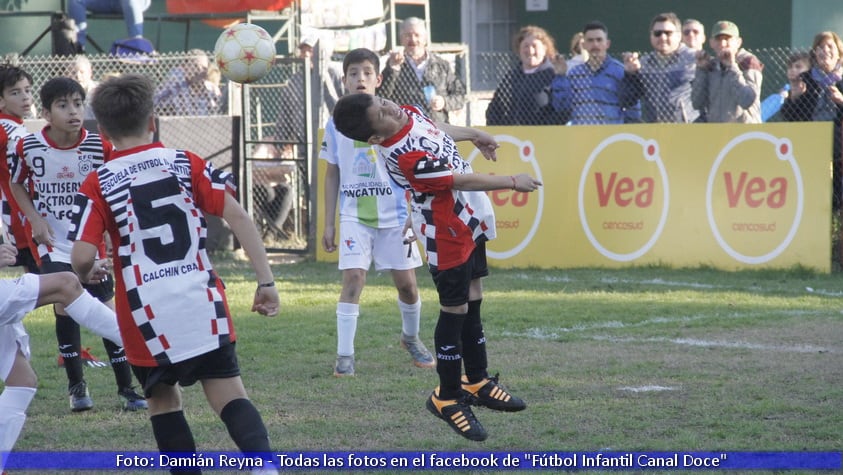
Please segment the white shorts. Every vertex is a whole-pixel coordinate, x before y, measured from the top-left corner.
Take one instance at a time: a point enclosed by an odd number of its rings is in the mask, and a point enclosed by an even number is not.
[[[0,376],[5,381],[11,370],[19,347],[26,358],[30,359],[30,352],[29,337],[21,321],[26,314],[34,310],[38,298],[40,283],[38,276],[33,274],[25,274],[18,279],[6,280],[0,280]]]
[[[377,271],[388,270],[404,270],[415,269],[421,265],[421,259],[416,242],[404,245],[403,227],[397,227],[378,229],[355,222],[340,222],[339,261],[339,269],[369,269],[373,260]]]

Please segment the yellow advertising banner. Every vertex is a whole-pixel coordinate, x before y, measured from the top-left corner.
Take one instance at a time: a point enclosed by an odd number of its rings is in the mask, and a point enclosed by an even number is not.
[[[501,143],[497,162],[486,161],[469,142],[460,143],[460,151],[478,173],[505,174],[528,173],[541,179],[545,185],[535,194],[503,190],[488,193],[496,209],[498,237],[487,245],[490,265],[501,267],[565,268],[570,267],[618,267],[636,265],[665,265],[675,267],[707,266],[728,270],[752,268],[785,268],[798,265],[824,272],[831,271],[831,123],[772,123],[755,125],[735,124],[642,124],[617,126],[527,127],[486,127]],[[319,244],[324,220],[320,193],[317,223]],[[317,260],[336,260],[336,256],[325,253],[319,245]],[[323,160],[319,163],[320,191],[325,168]]]

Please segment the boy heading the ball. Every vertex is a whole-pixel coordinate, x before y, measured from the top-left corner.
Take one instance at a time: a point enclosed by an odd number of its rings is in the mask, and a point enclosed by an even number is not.
[[[481,322],[482,278],[488,275],[484,242],[495,237],[495,221],[491,203],[484,191],[510,189],[526,192],[535,191],[542,183],[529,175],[501,176],[474,173],[469,163],[459,155],[454,141],[471,140],[487,159],[496,160],[497,141],[490,135],[477,129],[434,123],[413,106],[399,106],[386,99],[366,94],[349,94],[338,101],[333,113],[336,129],[349,138],[378,146],[379,159],[385,162],[390,177],[411,193],[412,219],[416,234],[424,244],[430,271],[439,296],[440,312],[434,336],[439,384],[427,400],[427,408],[459,434],[471,440],[480,441],[487,439],[487,433],[475,417],[470,406],[474,404],[502,411],[521,411],[527,404],[498,385],[496,377],[490,378],[487,371],[486,340]],[[463,365],[467,380],[460,378]]]
[[[155,129],[152,81],[141,75],[126,75],[100,83],[91,103],[102,134],[116,146],[111,160],[87,176],[78,193],[69,237],[75,241],[71,253],[73,268],[82,276],[92,267],[102,232],[108,232],[114,245],[112,252],[117,283],[116,298],[118,321],[129,361],[145,391],[154,436],[161,452],[196,452],[196,444],[183,412],[179,385],[187,386],[200,381],[209,404],[225,424],[232,439],[243,452],[267,453],[271,450],[264,422],[243,387],[235,350],[236,337],[222,282],[213,268],[205,248],[207,233],[205,212],[224,217],[249,257],[258,281],[251,310],[272,317],[279,312],[279,298],[263,246],[253,221],[232,195],[232,177],[191,152],[167,148],[150,140]]]

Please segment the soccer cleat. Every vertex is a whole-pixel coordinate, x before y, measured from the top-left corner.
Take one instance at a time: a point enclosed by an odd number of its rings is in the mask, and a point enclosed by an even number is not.
[[[488,434],[476,418],[473,413],[470,406],[464,398],[449,400],[443,400],[438,398],[439,387],[437,386],[427,400],[426,405],[427,409],[433,414],[444,421],[458,434],[470,440],[477,441],[484,441],[488,436]]]
[[[402,333],[400,340],[401,346],[410,354],[413,359],[413,364],[418,367],[423,368],[432,368],[436,366],[436,361],[429,351],[418,337],[410,337]]]
[[[126,411],[134,411],[147,409],[148,407],[147,403],[144,397],[136,392],[133,387],[126,387],[118,389],[118,394],[123,401],[123,409]]]
[[[498,384],[499,373],[493,377],[485,379],[477,383],[469,384],[467,378],[463,375],[462,382],[462,389],[469,399],[471,404],[482,406],[495,410],[507,412],[514,412],[526,409],[526,403],[518,397],[511,394],[502,386]]]
[[[69,393],[70,407],[72,412],[79,412],[88,410],[93,407],[93,402],[88,390],[86,382],[83,380],[69,388]]]
[[[355,376],[354,362],[355,363],[354,355],[346,356],[337,355],[334,371],[334,376],[338,377]]]

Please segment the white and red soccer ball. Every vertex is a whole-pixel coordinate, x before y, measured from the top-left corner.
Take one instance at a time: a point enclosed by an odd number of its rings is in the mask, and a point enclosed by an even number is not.
[[[224,77],[239,83],[249,83],[259,80],[269,72],[274,62],[276,51],[273,38],[262,27],[249,23],[240,23],[224,30],[219,37],[214,47],[214,59]]]

